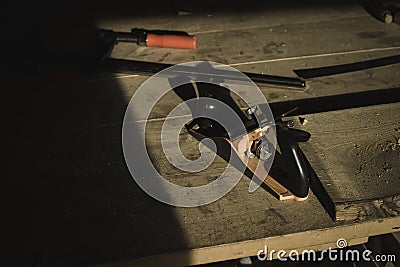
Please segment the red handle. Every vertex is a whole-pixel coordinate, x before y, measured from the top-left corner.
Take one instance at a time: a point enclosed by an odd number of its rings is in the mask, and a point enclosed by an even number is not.
[[[198,38],[189,36],[169,35],[165,35],[147,34],[147,37],[146,42],[147,46],[156,47],[172,48],[189,49],[196,49],[197,47],[197,39]]]

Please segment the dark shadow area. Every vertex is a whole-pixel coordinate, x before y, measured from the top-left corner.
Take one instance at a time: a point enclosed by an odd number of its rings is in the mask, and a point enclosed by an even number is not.
[[[185,12],[196,15],[223,14],[242,14],[245,12],[261,12],[271,10],[284,13],[288,8],[301,9],[306,9],[312,7],[325,7],[342,5],[344,7],[355,5],[359,5],[359,2],[354,0],[348,1],[342,0],[338,1],[330,0],[320,1],[314,0],[305,2],[301,2],[293,0],[287,0],[259,1],[255,0],[245,1],[238,1],[234,2],[227,0],[218,1],[208,0],[202,1],[198,0],[189,2],[184,0],[156,1],[148,2],[135,2],[124,0],[113,2],[113,6],[125,7],[120,10],[116,8],[110,8],[110,4],[106,2],[93,4],[93,9],[99,14],[111,17],[115,16],[122,17],[129,17],[133,16],[138,17],[159,17],[171,15],[175,15]]]
[[[66,1],[13,3],[1,11],[7,13],[5,31],[8,41],[1,45],[5,47],[2,68],[4,78],[2,82],[3,116],[6,125],[1,145],[6,156],[6,184],[5,188],[7,201],[5,213],[8,235],[7,242],[13,266],[78,266],[91,263],[101,263],[130,259],[184,249],[184,237],[173,213],[173,208],[154,200],[139,188],[129,173],[123,156],[121,142],[121,125],[128,100],[116,79],[94,80],[105,77],[91,72],[90,68],[97,60],[94,50],[96,29],[92,17],[91,7]],[[19,63],[24,62],[42,62],[78,65],[78,70],[72,71],[56,69],[28,67]]]
[[[392,23],[400,24],[400,1],[396,0],[360,0],[360,3],[364,10],[377,20],[387,24]]]

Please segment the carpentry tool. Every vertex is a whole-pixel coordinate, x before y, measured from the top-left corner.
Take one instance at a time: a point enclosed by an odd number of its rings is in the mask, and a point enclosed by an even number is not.
[[[235,111],[245,126],[246,132],[239,128],[235,131],[227,132],[225,128],[216,121],[205,117],[195,118],[186,125],[188,132],[200,141],[205,138],[211,138],[217,146],[217,154],[229,162],[232,153],[238,160],[234,161],[247,165],[246,175],[252,179],[256,178],[263,183],[263,187],[280,200],[293,199],[299,201],[307,199],[309,190],[309,180],[306,162],[298,144],[300,142],[306,142],[311,135],[303,130],[293,129],[294,121],[282,119],[288,114],[282,114],[274,118],[268,118],[268,112],[264,112],[261,106],[253,106],[247,109],[247,115],[242,112],[240,108],[231,97],[228,90],[220,86],[197,83],[197,89],[200,97],[218,99]],[[220,112],[218,106],[214,104],[212,106],[204,105],[192,110],[193,114],[198,113],[211,115]],[[272,136],[275,129],[279,151],[275,152],[275,159],[270,174],[266,162],[272,159],[275,149],[275,142]],[[183,100],[187,100],[185,96],[193,95],[186,92],[191,89],[186,86],[173,89]]]
[[[164,69],[174,66],[174,64],[159,63],[155,62],[150,62],[130,60],[110,58],[106,58],[99,63],[98,68],[99,71],[146,75],[152,75],[157,73]],[[302,79],[296,78],[262,74],[245,72],[241,72],[244,74],[256,83],[268,84],[293,89],[299,89],[304,90],[306,86],[306,82]],[[178,68],[182,71],[178,74],[185,75],[202,75],[198,73],[198,69],[186,66]],[[215,76],[221,73],[220,78],[227,78],[238,79],[237,75],[231,74],[227,71],[220,72],[216,69],[213,69],[212,75]],[[202,73],[210,76],[211,73]]]
[[[151,47],[175,48],[184,49],[197,49],[197,38],[189,35],[188,33],[181,31],[154,30],[150,30],[134,28],[129,32],[117,32],[112,30],[100,29],[98,30],[98,34],[100,41],[104,42],[106,47],[110,50],[116,44],[120,42],[136,43],[138,45],[145,45]]]
[[[246,132],[241,131],[227,133],[223,127],[217,122],[206,118],[196,118],[186,124],[186,128],[190,134],[200,141],[205,138],[210,138],[215,142],[217,149],[217,154],[228,162],[232,154],[241,162],[247,166],[245,175],[254,179],[254,175],[264,182],[260,186],[281,200],[293,199],[297,201],[306,200],[310,188],[334,221],[336,217],[335,205],[299,146],[298,142],[305,142],[311,137],[310,133],[293,128],[293,121],[284,119],[284,117],[354,108],[391,103],[400,102],[399,88],[392,88],[306,99],[262,104],[248,108],[247,115],[242,111],[232,98],[227,89],[214,85],[197,84],[198,96],[206,96],[220,100],[235,111],[246,127]],[[269,160],[273,148],[273,144],[268,137],[268,131],[275,125],[277,146],[273,164],[269,172],[260,163]],[[195,97],[196,93],[190,93],[189,84],[184,87],[174,88],[175,93],[184,100]],[[214,106],[211,110],[206,105],[201,109],[207,113],[218,112],[218,107]],[[273,114],[280,114],[268,119],[266,108],[270,108]],[[257,165],[262,167],[257,169]]]

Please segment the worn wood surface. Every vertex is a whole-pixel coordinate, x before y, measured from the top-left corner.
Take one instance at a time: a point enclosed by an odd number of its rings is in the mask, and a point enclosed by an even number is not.
[[[24,166],[11,164],[18,193],[15,197],[23,199],[23,210],[30,214],[32,222],[27,245],[26,261],[59,266],[104,263],[108,266],[148,266],[152,264],[189,265],[253,255],[266,244],[279,248],[290,249],[295,247],[324,249],[332,245],[339,238],[346,238],[351,245],[364,242],[366,237],[398,230],[400,226],[398,194],[400,186],[399,103],[301,116],[309,122],[300,126],[298,118],[294,118],[298,127],[312,133],[312,139],[301,146],[337,206],[340,222],[333,222],[312,193],[306,202],[281,202],[260,188],[252,194],[248,192],[249,178],[243,177],[234,189],[216,202],[196,208],[181,208],[168,206],[153,199],[143,192],[132,179],[126,167],[121,148],[121,123],[129,99],[147,78],[133,75],[93,75],[71,82],[54,82],[28,81],[29,87],[19,98],[17,129],[4,141],[6,152],[19,161],[24,159]],[[112,54],[116,57],[173,63],[195,60],[209,60],[229,64],[243,71],[294,76],[292,69],[335,64],[399,54],[399,25],[383,25],[367,15],[360,7],[351,5],[345,9],[334,7],[311,7],[300,12],[289,8],[284,17],[272,10],[258,13],[197,15],[142,18],[125,17],[99,20],[99,26],[116,30],[128,30],[135,27],[187,30],[199,37],[199,50],[191,51],[141,47],[119,44]],[[361,72],[311,79],[305,92],[259,86],[267,99],[272,102],[400,86],[400,65],[394,65]],[[219,156],[207,170],[189,175],[172,167],[160,149],[160,131],[164,118],[180,100],[171,92],[165,96],[154,109],[147,124],[147,145],[156,168],[171,181],[184,185],[191,186],[207,183],[222,172],[226,164]],[[196,158],[198,145],[196,139],[182,131],[181,147],[185,156]],[[7,86],[14,88],[26,88],[27,80],[15,79]]]
[[[336,204],[339,219],[362,219],[379,216],[376,212],[386,214],[390,216],[397,216],[399,205],[398,199],[399,191],[400,143],[399,120],[393,119],[399,116],[400,104],[391,104],[351,109],[303,116],[307,123],[298,127],[312,133],[312,138],[311,142],[302,146],[312,165],[329,193]],[[363,204],[367,205],[364,210],[355,208]],[[379,211],[375,210],[374,205]]]

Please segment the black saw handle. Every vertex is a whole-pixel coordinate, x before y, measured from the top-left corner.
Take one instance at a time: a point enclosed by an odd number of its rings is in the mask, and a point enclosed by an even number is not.
[[[307,197],[309,190],[309,180],[306,162],[298,144],[300,142],[304,142],[308,141],[311,135],[310,133],[300,130],[291,128],[277,124],[277,139],[284,163],[283,170],[286,174],[285,177],[276,177],[278,181],[295,195],[298,197],[303,198]]]

